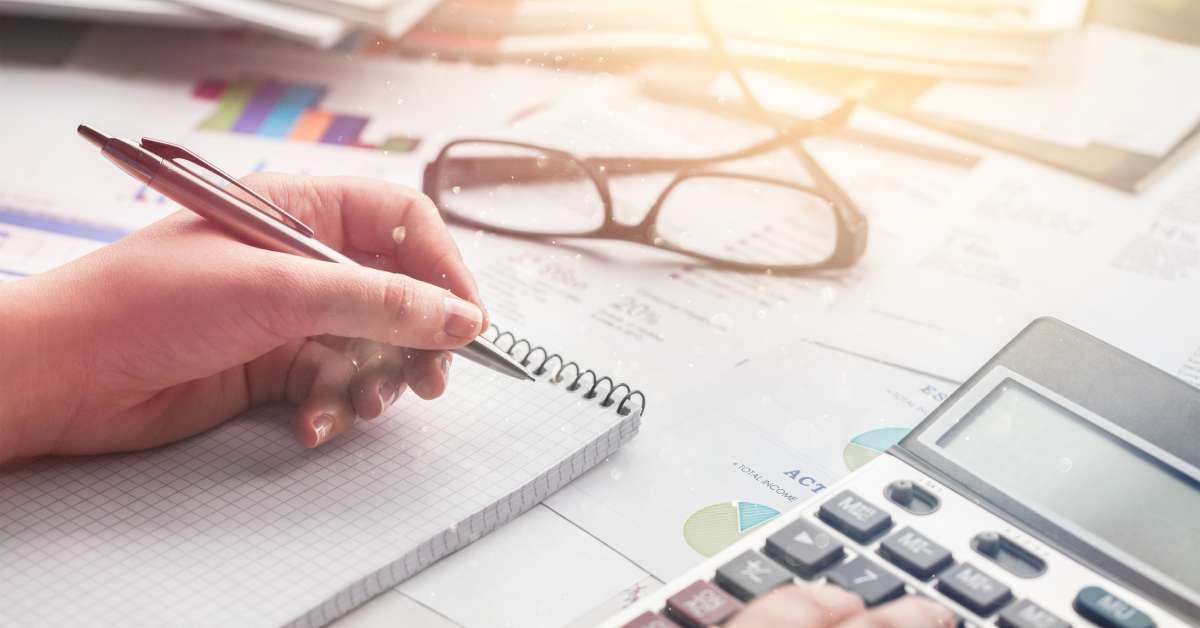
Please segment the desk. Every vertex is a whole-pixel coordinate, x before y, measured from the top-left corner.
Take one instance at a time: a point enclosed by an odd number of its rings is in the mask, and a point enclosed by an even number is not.
[[[1191,182],[1198,164],[1185,163],[1142,196],[1123,195],[993,154],[983,169],[968,174],[836,142],[814,141],[813,149],[873,216],[875,229],[869,257],[845,277],[804,281],[722,274],[657,257],[628,262],[625,248],[540,249],[479,234],[459,232],[467,256],[478,269],[494,314],[544,332],[547,341],[593,363],[611,364],[652,394],[645,433],[628,449],[520,519],[342,619],[341,625],[585,625],[633,591],[650,589],[701,557],[682,534],[690,515],[723,503],[746,502],[778,511],[847,472],[853,461],[850,445],[869,449],[865,435],[912,425],[956,386],[955,375],[971,365],[930,363],[913,369],[905,357],[963,353],[964,364],[995,347],[995,340],[1025,323],[1015,318],[1043,308],[1058,286],[1072,286],[1068,301],[1048,301],[1170,371],[1200,382],[1200,337],[1160,337],[1145,330],[1181,329],[1200,279],[1187,236],[1200,192]],[[586,78],[567,90],[553,80],[520,101],[491,106],[473,125],[496,126],[541,96],[585,89],[602,111],[609,101],[638,98],[620,78]],[[384,164],[341,157],[284,159],[270,168],[375,174],[414,183],[424,152]],[[1049,263],[1062,261],[1046,253],[1075,233],[1096,233],[1096,256],[1047,286]],[[21,68],[0,67],[12,77],[53,84],[41,69],[71,59],[71,48],[53,46],[23,56]],[[482,108],[428,98],[424,123],[434,127],[421,151],[463,130],[439,117],[456,105],[463,117]],[[673,135],[695,143],[694,128],[706,128],[704,141],[718,141],[745,128],[721,119],[699,127],[691,121],[691,132],[654,117],[648,125],[658,138]],[[159,215],[134,189],[104,189],[104,205],[127,209],[131,227]],[[113,66],[92,55],[74,59],[68,70],[92,87],[114,79]],[[45,130],[80,116],[79,103],[51,102],[38,123]],[[571,118],[551,111],[513,132],[555,135]],[[40,192],[38,164],[30,164],[28,181],[6,181],[5,199],[29,198]],[[209,112],[203,104],[184,103],[178,117],[161,123],[170,131]],[[680,499],[653,503],[638,491],[621,489],[658,482]],[[258,159],[224,147],[242,171],[255,169]],[[859,122],[922,133],[880,116],[867,115]],[[963,294],[984,294],[959,311],[940,310]],[[730,416],[755,424],[745,435],[724,430]],[[128,31],[110,30],[101,44],[141,40]],[[93,169],[95,156],[73,163],[70,150],[60,152],[80,173]],[[507,294],[535,295],[538,307],[527,308]],[[81,32],[48,27],[55,41]],[[270,65],[246,60],[245,71],[267,72]],[[1131,300],[1164,304],[1156,308],[1125,308]],[[578,281],[600,276],[579,299]],[[712,404],[713,389],[737,390]],[[475,89],[506,95],[503,83]],[[136,127],[128,116],[113,115],[114,124]],[[143,40],[139,57],[154,61]],[[667,112],[692,121],[700,114]],[[782,329],[783,341],[762,331]]]

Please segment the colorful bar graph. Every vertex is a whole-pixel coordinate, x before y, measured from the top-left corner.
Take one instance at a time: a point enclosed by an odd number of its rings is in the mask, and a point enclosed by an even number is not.
[[[321,110],[311,109],[302,113],[288,137],[293,140],[312,142],[319,142],[326,132],[334,115]]]
[[[335,144],[347,146],[352,146],[359,143],[359,137],[368,122],[367,118],[349,115],[335,115],[332,120],[327,130],[320,141],[327,144]]]
[[[245,79],[235,81],[226,85],[219,98],[217,111],[202,124],[201,128],[208,131],[227,132],[232,131],[235,123],[240,116],[256,86],[254,82]]]
[[[272,81],[268,81],[258,85],[243,109],[241,115],[235,123],[232,130],[236,133],[249,134],[257,134],[261,125],[268,117],[279,102],[285,92],[285,86],[280,83]]]
[[[316,104],[323,96],[323,89],[316,87],[300,85],[295,85],[287,88],[282,97],[268,115],[259,129],[258,134],[266,137],[285,138],[296,122],[305,111]]]
[[[241,78],[233,80],[211,79],[198,82],[192,89],[192,95],[197,99],[217,102],[216,111],[200,124],[199,128],[206,131],[251,135],[299,142],[324,144],[369,149],[392,153],[408,153],[417,149],[420,139],[404,135],[389,136],[380,144],[367,144],[362,139],[362,133],[371,120],[366,116],[322,110],[320,106],[328,91],[322,86],[250,78]]]

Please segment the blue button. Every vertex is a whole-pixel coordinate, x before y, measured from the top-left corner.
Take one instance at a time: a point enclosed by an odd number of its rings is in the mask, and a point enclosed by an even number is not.
[[[1143,612],[1100,587],[1090,586],[1081,590],[1077,595],[1074,602],[1074,609],[1083,616],[1093,622],[1105,628],[1155,628],[1155,622]]]

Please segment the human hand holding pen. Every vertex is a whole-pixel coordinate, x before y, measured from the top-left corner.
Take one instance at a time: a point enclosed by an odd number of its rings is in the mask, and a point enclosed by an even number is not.
[[[469,343],[487,324],[474,281],[434,206],[421,194],[395,185],[363,179],[256,175],[243,181],[311,225],[321,240],[364,265],[360,267],[328,263],[244,245],[191,213],[178,213],[60,269],[0,286],[0,319],[5,323],[0,348],[0,463],[22,458],[135,450],[171,442],[206,430],[262,402],[285,399],[299,406],[292,427],[302,445],[316,447],[348,429],[357,417],[375,418],[407,388],[428,399],[444,392],[450,349]],[[375,341],[318,342],[310,338],[326,335]]]

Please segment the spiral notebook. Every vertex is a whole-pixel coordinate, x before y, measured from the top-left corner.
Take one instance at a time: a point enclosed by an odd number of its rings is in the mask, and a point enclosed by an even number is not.
[[[494,340],[529,365],[539,381],[519,383],[463,359],[455,362],[447,395],[428,403],[408,394],[383,418],[358,424],[353,431],[317,450],[302,450],[292,440],[285,407],[266,407],[183,443],[136,454],[50,461],[0,475],[0,625],[245,626],[321,626],[516,517],[618,449],[638,431],[645,399],[640,393],[505,333]]]

